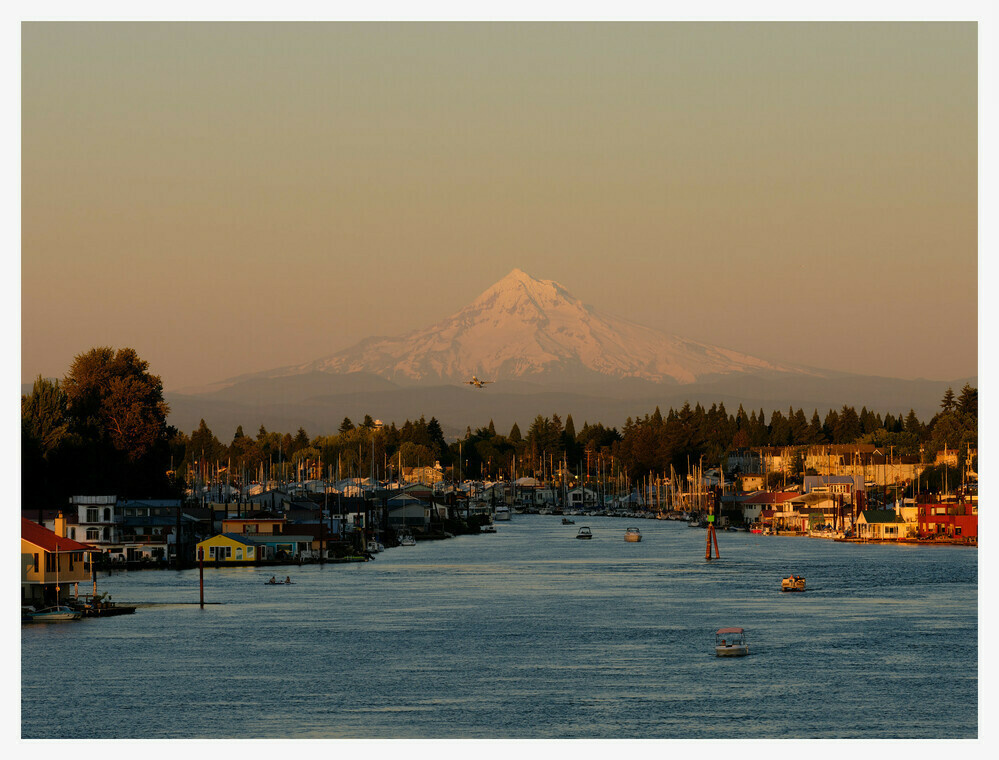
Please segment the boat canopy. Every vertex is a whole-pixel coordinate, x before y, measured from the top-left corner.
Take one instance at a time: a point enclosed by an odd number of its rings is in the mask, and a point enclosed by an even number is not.
[[[717,634],[744,633],[744,629],[737,627],[732,627],[730,628],[722,628],[717,631]]]

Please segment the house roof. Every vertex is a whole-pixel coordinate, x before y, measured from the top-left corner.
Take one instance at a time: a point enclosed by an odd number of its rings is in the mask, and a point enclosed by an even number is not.
[[[254,546],[258,543],[241,534],[233,533],[222,533],[221,536],[240,544],[248,546]]]
[[[892,510],[864,510],[861,514],[861,518],[867,523],[890,523],[903,522],[905,521]]]
[[[62,537],[30,520],[22,518],[21,523],[21,538],[49,552],[62,552],[93,551],[94,547],[68,538]]]
[[[404,493],[387,500],[387,504],[390,508],[395,507],[400,507],[414,505],[421,505],[426,506],[427,503],[409,494]]]
[[[781,504],[799,496],[798,492],[760,492],[743,501],[747,504]]]
[[[287,519],[283,517],[277,517],[268,514],[261,516],[245,517],[223,518],[222,523],[236,522],[244,523],[277,522],[283,522]]]

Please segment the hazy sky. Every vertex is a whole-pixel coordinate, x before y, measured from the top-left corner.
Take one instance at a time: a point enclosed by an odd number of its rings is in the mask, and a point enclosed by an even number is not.
[[[97,345],[134,346],[169,390],[318,358],[373,334],[398,335],[454,313],[515,267],[561,284],[588,304],[654,328],[777,360],[887,377],[952,379],[977,373],[977,27],[971,23],[583,24],[235,24],[31,23],[22,27],[22,380],[64,375],[74,355]]]

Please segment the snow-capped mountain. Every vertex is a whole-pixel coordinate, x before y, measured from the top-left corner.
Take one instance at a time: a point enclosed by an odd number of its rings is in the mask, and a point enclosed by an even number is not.
[[[492,380],[543,380],[561,378],[634,378],[652,382],[689,384],[709,376],[767,372],[815,374],[808,369],[775,363],[734,351],[668,334],[602,313],[582,303],[555,281],[535,279],[517,268],[464,308],[440,322],[399,337],[370,338],[324,359],[267,373],[270,377],[315,372],[335,374],[366,372],[403,385],[463,381],[474,375]]]

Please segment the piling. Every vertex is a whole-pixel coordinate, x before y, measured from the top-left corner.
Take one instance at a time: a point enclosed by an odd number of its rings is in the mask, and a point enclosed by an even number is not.
[[[204,609],[204,586],[203,579],[204,557],[204,551],[203,547],[199,547],[198,551],[199,569],[199,579],[200,601],[200,608]]]

